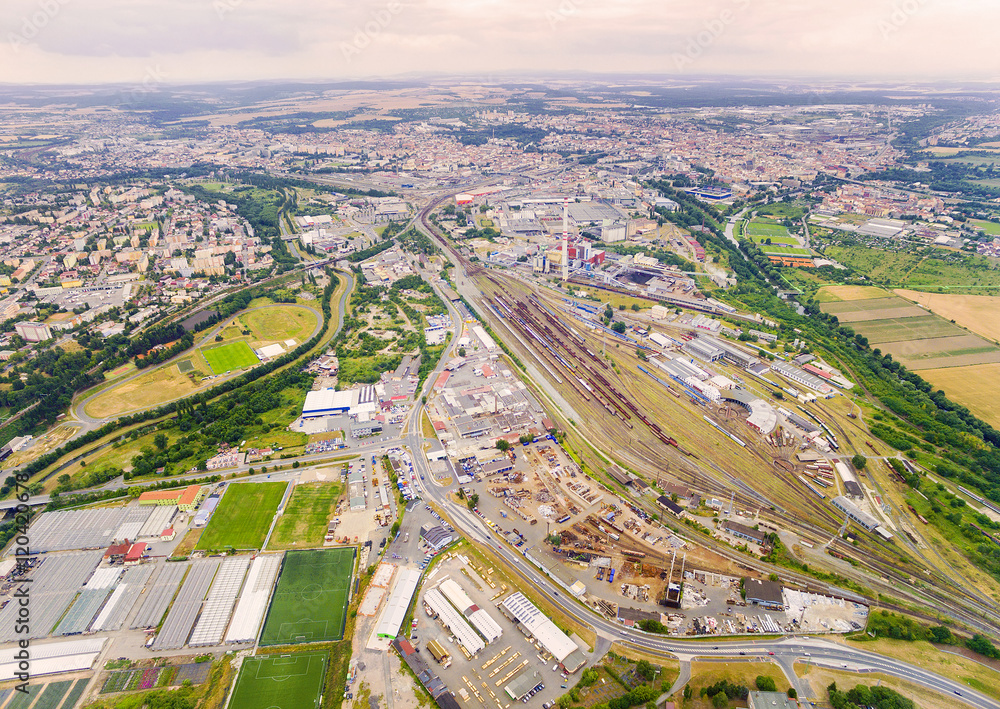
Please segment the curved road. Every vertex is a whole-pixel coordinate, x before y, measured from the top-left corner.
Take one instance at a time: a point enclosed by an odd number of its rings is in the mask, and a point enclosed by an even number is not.
[[[308,310],[316,316],[317,323],[313,331],[306,340],[310,339],[316,335],[322,326],[322,313],[313,307],[300,304],[290,304],[286,303],[260,306],[246,310],[219,324],[206,334],[190,348],[157,365],[152,369],[143,369],[115,383],[111,386],[94,393],[79,401],[73,409],[73,416],[84,425],[78,435],[120,416],[129,415],[174,402],[194,394],[190,393],[150,406],[122,412],[117,416],[100,419],[89,416],[85,410],[86,406],[99,397],[112,391],[120,386],[158,369],[171,366],[179,360],[190,356],[193,350],[211,343],[215,336],[242,314],[273,307],[290,306]],[[234,370],[228,373],[214,377],[212,381],[218,383],[242,374],[244,370]]]

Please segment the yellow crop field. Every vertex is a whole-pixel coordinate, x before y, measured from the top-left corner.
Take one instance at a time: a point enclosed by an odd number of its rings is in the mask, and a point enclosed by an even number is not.
[[[862,300],[877,298],[886,298],[890,294],[880,288],[872,286],[840,285],[832,285],[830,286],[825,286],[819,290],[816,297],[819,302],[828,302]]]
[[[944,391],[951,400],[960,402],[976,415],[996,428],[1000,428],[1000,362],[975,365],[922,370],[918,373],[933,386]]]
[[[996,317],[1000,309],[1000,297],[987,296],[928,293],[902,289],[896,289],[895,294],[924,306],[936,314],[948,320],[954,320],[956,324],[993,341],[1000,341],[1000,317]]]

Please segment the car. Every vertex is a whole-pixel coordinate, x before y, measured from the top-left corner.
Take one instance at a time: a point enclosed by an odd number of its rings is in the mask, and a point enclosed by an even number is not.
[[[561,688],[567,688],[567,685],[562,683]]]
[[[811,654],[807,652],[803,653],[805,657],[811,657]]]
[[[628,634],[629,633],[625,630],[620,630],[620,634],[624,636],[627,636]]]
[[[745,651],[741,651],[740,650],[739,655],[744,656],[746,655],[746,653]]]
[[[718,650],[719,648],[719,646],[714,646],[713,649]]]
[[[770,652],[768,653],[770,656],[774,656],[776,654],[772,651],[768,651]]]

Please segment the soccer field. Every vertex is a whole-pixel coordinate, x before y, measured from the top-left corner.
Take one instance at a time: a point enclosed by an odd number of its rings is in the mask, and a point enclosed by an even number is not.
[[[346,617],[346,610],[354,562],[355,548],[335,548],[333,549],[293,551],[287,552],[260,639],[261,646],[318,642],[342,639]]]
[[[245,341],[239,341],[208,349],[202,349],[201,352],[216,375],[222,374],[229,371],[255,365],[260,361],[253,351]]]
[[[204,550],[223,549],[230,546],[236,549],[260,549],[288,484],[280,481],[259,483],[242,483],[230,484],[200,538],[196,548]]]
[[[298,653],[290,655],[270,655],[249,657],[244,660],[235,684],[230,705],[242,709],[314,709],[318,707],[325,680],[326,666],[326,655],[322,653]]]

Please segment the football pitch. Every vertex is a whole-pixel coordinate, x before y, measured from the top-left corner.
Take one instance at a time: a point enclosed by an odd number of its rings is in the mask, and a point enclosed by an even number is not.
[[[260,549],[265,539],[273,518],[286,490],[287,482],[270,482],[252,483],[230,483],[200,538],[196,548],[202,550],[223,549],[229,547],[237,549]]]
[[[201,349],[202,353],[215,374],[217,375],[257,364],[259,360],[253,351],[245,341],[239,341],[208,349]]]
[[[354,562],[355,548],[336,548],[334,549],[291,551],[287,552],[260,639],[261,646],[342,640],[346,616],[346,610]]]
[[[325,680],[326,666],[326,653],[298,653],[291,655],[270,655],[247,657],[243,662],[233,690],[231,706],[241,709],[314,709],[318,707]]]

